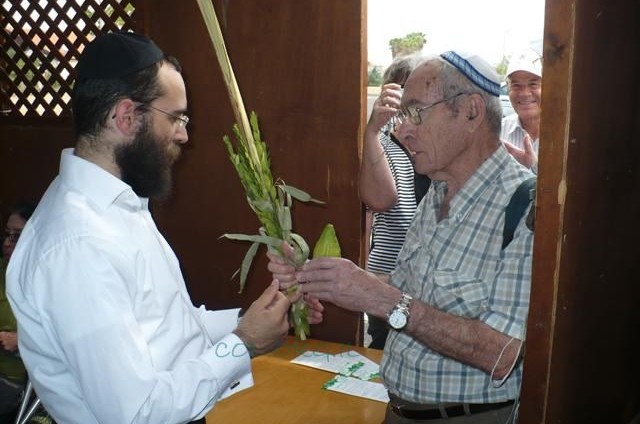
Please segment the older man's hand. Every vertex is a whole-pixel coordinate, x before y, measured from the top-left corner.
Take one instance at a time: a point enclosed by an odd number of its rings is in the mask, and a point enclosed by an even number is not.
[[[269,259],[268,270],[272,273],[274,280],[278,280],[280,290],[284,291],[294,286],[299,284],[295,272],[295,267],[288,261],[281,256],[268,252],[267,255]],[[304,295],[304,300],[307,305],[309,313],[309,324],[317,324],[323,322],[323,317],[324,307],[318,299],[312,295]],[[293,249],[287,244],[283,242],[282,250],[286,256],[292,260],[294,253]],[[294,295],[288,298],[293,303],[303,294],[299,289]]]
[[[280,284],[280,290],[285,290],[297,284],[295,273],[296,269],[292,264],[293,263],[294,253],[293,248],[283,241],[282,247],[282,251],[288,259],[273,253],[267,252],[267,257],[269,258],[268,269],[272,274],[274,279],[278,280]]]
[[[365,271],[357,266],[352,262],[343,258],[332,258],[326,257],[308,261],[296,274],[296,278],[301,284],[303,293],[310,295],[322,301],[328,301],[343,308],[355,311],[369,311],[376,302],[376,298],[380,293],[381,282],[375,275]]]

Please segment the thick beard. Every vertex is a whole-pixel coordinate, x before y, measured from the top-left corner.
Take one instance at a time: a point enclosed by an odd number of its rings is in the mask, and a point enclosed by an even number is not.
[[[134,192],[140,197],[156,199],[164,199],[170,194],[172,187],[172,177],[171,166],[173,161],[166,152],[162,149],[160,141],[150,132],[149,126],[145,123],[131,143],[119,146],[115,152],[115,160],[120,169],[122,180],[131,186]]]

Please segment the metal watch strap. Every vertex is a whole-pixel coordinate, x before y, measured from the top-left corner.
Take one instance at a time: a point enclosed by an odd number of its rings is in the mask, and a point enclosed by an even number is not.
[[[408,323],[409,318],[410,314],[409,307],[412,298],[409,294],[402,292],[402,296],[400,300],[387,316],[387,321],[390,326],[395,330],[401,330],[405,328]]]
[[[405,310],[408,314],[410,302],[413,300],[412,296],[404,292],[402,292],[402,296],[400,302],[398,303],[394,309],[398,309]]]

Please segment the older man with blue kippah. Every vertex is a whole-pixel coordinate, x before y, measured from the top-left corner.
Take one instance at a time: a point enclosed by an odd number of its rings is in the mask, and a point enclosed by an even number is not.
[[[397,132],[411,151],[416,171],[429,176],[434,183],[418,208],[394,271],[386,281],[361,269],[347,259],[321,258],[310,261],[297,273],[281,259],[271,257],[269,268],[284,286],[300,282],[304,292],[347,309],[364,312],[387,320],[390,329],[380,370],[390,398],[384,423],[507,423],[515,420],[522,373],[521,355],[529,303],[533,233],[526,225],[526,209],[530,207],[528,194],[512,239],[505,240],[506,209],[518,189],[534,175],[518,164],[500,142],[501,112],[498,77],[490,65],[478,56],[453,51],[424,60],[407,78],[401,102],[394,98],[382,99],[382,103],[397,108],[401,124]]]

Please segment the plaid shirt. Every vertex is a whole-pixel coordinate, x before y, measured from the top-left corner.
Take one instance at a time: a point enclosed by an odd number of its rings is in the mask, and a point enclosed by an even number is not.
[[[501,145],[493,155],[482,164],[450,202],[449,216],[438,223],[437,214],[446,192],[446,182],[436,181],[418,209],[399,257],[398,265],[391,277],[392,284],[423,302],[450,314],[481,321],[507,335],[523,341],[529,304],[533,234],[525,225],[525,219],[521,220],[511,243],[503,250],[502,241],[506,207],[517,187],[533,174],[520,166]],[[406,400],[419,403],[453,402],[492,403],[518,397],[523,367],[518,365],[502,387],[494,388],[487,373],[439,354],[403,332],[391,331],[387,341],[381,368],[382,377],[389,391]]]

